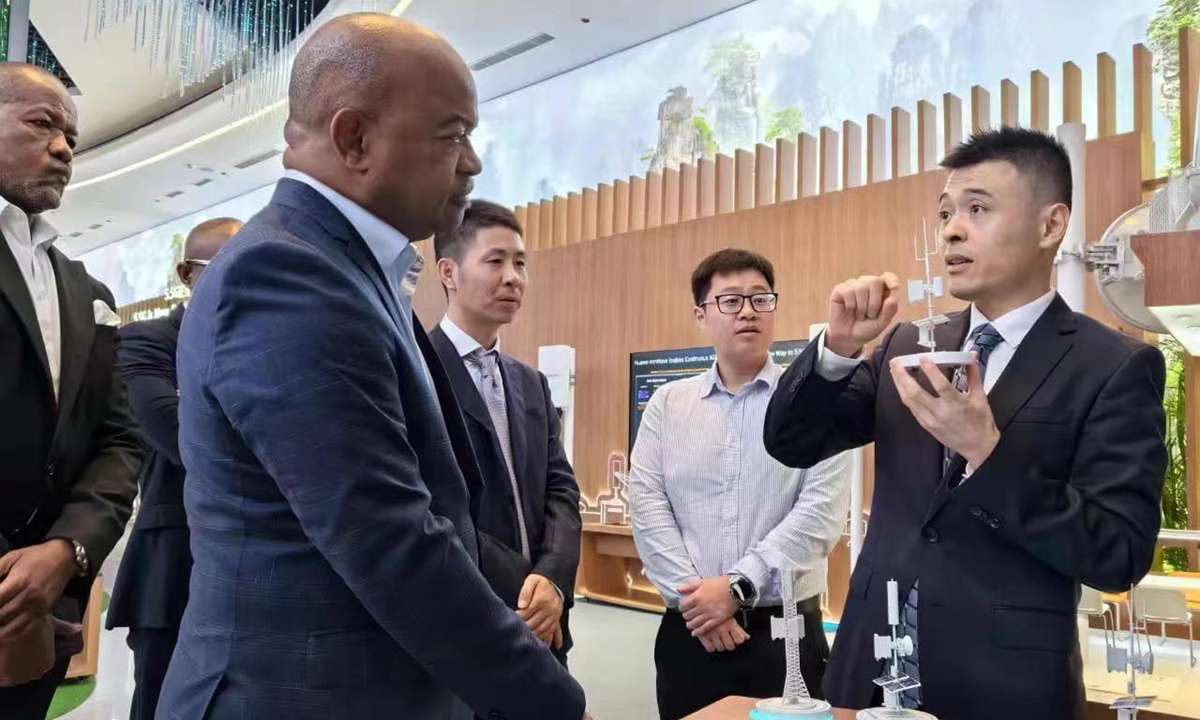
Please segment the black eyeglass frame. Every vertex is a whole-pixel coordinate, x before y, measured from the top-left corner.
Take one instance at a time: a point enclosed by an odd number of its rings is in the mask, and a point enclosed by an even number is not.
[[[721,314],[735,315],[741,312],[744,308],[746,301],[750,300],[752,308],[757,312],[764,313],[772,313],[777,310],[778,304],[779,293],[775,292],[761,292],[748,295],[733,293],[728,293],[715,296],[710,300],[700,303],[699,308],[713,303]],[[721,307],[721,299],[730,297],[739,297],[741,300],[736,310],[727,311]],[[772,305],[770,309],[762,309],[755,307],[753,297],[772,297]]]

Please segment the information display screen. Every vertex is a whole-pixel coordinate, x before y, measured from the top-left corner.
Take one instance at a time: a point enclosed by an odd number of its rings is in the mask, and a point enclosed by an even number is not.
[[[655,391],[668,382],[698,375],[709,369],[716,360],[715,350],[711,347],[693,348],[632,353],[630,357],[630,413],[629,450],[631,454],[644,409]],[[807,344],[807,340],[790,340],[773,343],[771,351],[774,361],[785,369],[798,357]]]

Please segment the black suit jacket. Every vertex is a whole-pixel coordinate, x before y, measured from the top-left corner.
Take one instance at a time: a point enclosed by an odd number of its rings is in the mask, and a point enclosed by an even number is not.
[[[123,555],[107,616],[107,627],[157,628],[162,629],[178,628],[187,603],[191,561],[188,526],[183,504],[184,471],[178,448],[178,412],[179,398],[175,364],[178,335],[185,311],[181,303],[167,317],[133,323],[122,328],[118,360],[140,436],[149,453],[139,480],[141,502],[138,515]]]
[[[56,538],[78,541],[86,550],[94,576],[123,532],[137,490],[136,475],[143,459],[128,406],[125,389],[115,365],[118,342],[116,327],[96,324],[93,302],[101,299],[111,310],[115,304],[110,291],[87,274],[82,264],[51,248],[50,257],[55,272],[61,324],[61,361],[59,395],[56,402],[45,348],[30,293],[6,241],[0,239],[0,534],[14,549]],[[76,601],[56,610],[68,619],[84,608],[91,584],[91,577],[70,582],[63,598]]]
[[[485,483],[477,524],[480,536],[481,568],[496,593],[514,609],[522,586],[530,572],[546,576],[562,591],[566,609],[572,606],[581,539],[578,484],[560,441],[560,423],[546,380],[540,372],[500,352],[500,369],[504,382],[513,458],[532,556],[532,564],[521,555],[518,522],[509,475],[488,410],[456,348],[439,326],[428,335],[445,368],[456,396],[463,409],[471,439]],[[564,653],[570,646],[566,610],[562,622],[564,633]]]
[[[1148,572],[1154,554],[1167,456],[1164,441],[1164,360],[1158,351],[1072,311],[1057,297],[1025,338],[988,397],[1002,438],[987,461],[953,490],[949,479],[962,476],[964,461],[960,458],[943,474],[943,447],[917,423],[898,395],[887,367],[891,357],[921,352],[914,325],[901,323],[848,379],[831,383],[816,373],[817,343],[812,343],[782,378],[765,420],[765,442],[769,453],[790,466],[807,467],[837,452],[875,442],[876,473],[871,518],[862,553],[850,580],[850,591],[825,680],[826,697],[837,707],[868,707],[883,665],[872,656],[872,633],[886,634],[886,582],[896,578],[903,594],[920,578],[920,663],[924,708],[935,715],[963,720],[1083,719],[1086,714],[1075,615],[1081,583],[1109,591],[1124,591]],[[969,312],[961,312],[937,330],[938,347],[961,347],[968,327]]]

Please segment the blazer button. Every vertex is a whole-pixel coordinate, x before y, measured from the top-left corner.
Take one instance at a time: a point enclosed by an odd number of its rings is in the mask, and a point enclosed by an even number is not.
[[[1000,521],[995,518],[991,518],[988,523],[988,524],[992,529],[996,530],[1000,529],[1001,525]]]
[[[924,529],[923,534],[925,538],[929,543],[933,544],[938,542],[940,538],[938,531],[935,528],[929,527]]]
[[[53,462],[49,462],[46,467],[46,476],[47,480],[53,480],[55,473],[55,467]]]
[[[971,506],[969,509],[970,514],[975,517],[978,518],[982,517],[983,513],[982,509],[977,506]]]

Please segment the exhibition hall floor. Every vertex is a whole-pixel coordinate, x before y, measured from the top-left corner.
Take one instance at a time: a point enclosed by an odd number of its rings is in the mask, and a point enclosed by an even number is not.
[[[570,656],[571,671],[584,687],[589,698],[589,709],[595,720],[653,720],[657,717],[654,684],[653,646],[660,616],[650,613],[581,602],[572,611],[571,622],[576,645]],[[125,644],[125,630],[102,631],[99,671],[94,690],[80,706],[58,716],[64,720],[127,720],[132,688],[132,655]],[[1155,649],[1158,673],[1179,679],[1146,682],[1146,690],[1171,693],[1194,682],[1200,683],[1200,672],[1185,670],[1187,658],[1186,641],[1170,640],[1163,648],[1155,640]],[[103,567],[105,592],[110,593],[124,546],[123,540]],[[1090,636],[1089,671],[1104,661],[1103,633],[1094,630]],[[82,695],[87,687],[68,684],[61,690],[60,706],[71,694]],[[1114,690],[1122,685],[1119,676],[1113,675],[1107,684],[1115,682]]]

